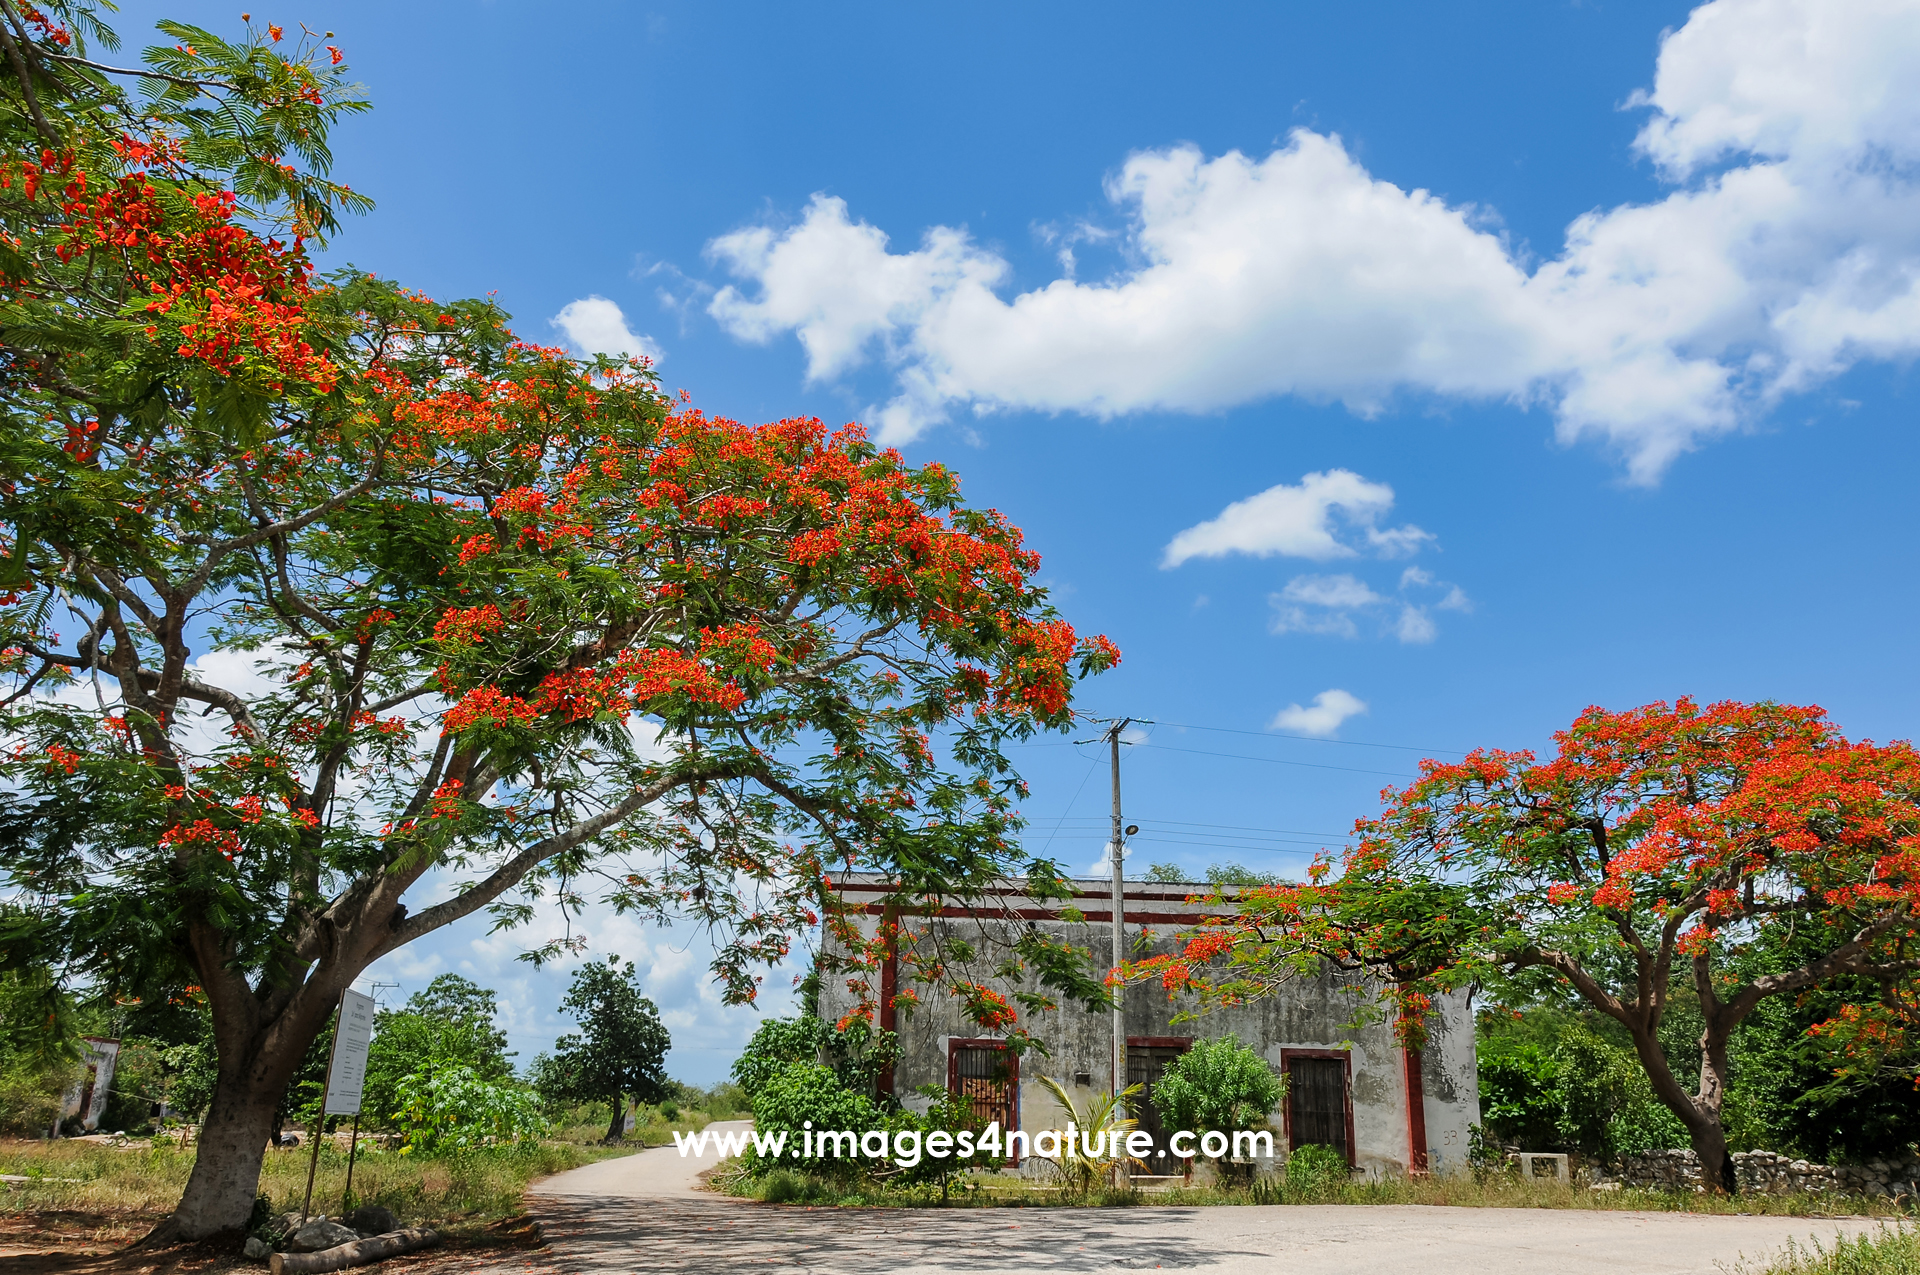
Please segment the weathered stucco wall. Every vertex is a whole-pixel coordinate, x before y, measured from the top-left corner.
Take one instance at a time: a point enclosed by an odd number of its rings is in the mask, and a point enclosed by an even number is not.
[[[1330,971],[1289,985],[1274,996],[1176,1023],[1176,1016],[1199,1008],[1191,996],[1171,996],[1156,985],[1128,987],[1124,996],[1128,1037],[1216,1038],[1230,1033],[1257,1050],[1279,1071],[1287,1050],[1341,1051],[1347,1061],[1353,1118],[1353,1156],[1357,1169],[1379,1176],[1406,1172],[1414,1137],[1408,1117],[1407,1061],[1387,1021],[1351,1027],[1371,999],[1364,985]],[[1471,1013],[1464,993],[1436,999],[1420,1068],[1429,1167],[1439,1173],[1466,1169],[1467,1129],[1480,1118]],[[1030,1052],[1019,1061],[1018,1122],[1028,1130],[1063,1126],[1066,1118],[1038,1078],[1049,1075],[1077,1095],[1109,1091],[1112,1079],[1110,1014],[1069,1006],[1022,1016],[1027,1026],[1046,1045],[1047,1053]],[[924,1108],[921,1086],[947,1086],[950,1043],[984,1037],[955,1000],[920,987],[923,1004],[894,1022],[904,1051],[895,1071],[895,1092],[909,1107]],[[1051,909],[1030,908],[990,922],[970,915],[942,921],[908,917],[907,930],[943,929],[979,936],[982,928],[1003,938],[1030,925],[1087,949],[1101,972],[1113,965],[1104,882],[1084,882],[1084,922],[1062,922]],[[1185,887],[1128,884],[1129,956],[1172,950],[1175,932],[1199,913],[1185,905]],[[856,1004],[855,995],[831,979],[821,989],[820,1014],[835,1019]],[[1270,1114],[1278,1160],[1285,1158],[1284,1112]],[[858,919],[865,936],[877,935],[881,917],[867,913]],[[857,881],[847,890],[850,903],[859,899]],[[902,967],[900,987],[915,987]],[[1090,1083],[1075,1086],[1081,1073]]]

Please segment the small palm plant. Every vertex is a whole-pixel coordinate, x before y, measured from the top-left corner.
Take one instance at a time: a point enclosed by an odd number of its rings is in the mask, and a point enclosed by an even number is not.
[[[1127,1154],[1124,1144],[1127,1136],[1137,1128],[1138,1121],[1127,1116],[1127,1101],[1142,1090],[1140,1083],[1129,1086],[1119,1094],[1097,1093],[1089,1096],[1082,1107],[1054,1078],[1042,1077],[1041,1082],[1062,1106],[1075,1132],[1071,1140],[1063,1137],[1058,1156],[1038,1156],[1053,1166],[1068,1194],[1083,1196],[1091,1193],[1098,1183],[1117,1187],[1122,1166],[1130,1164],[1145,1170],[1144,1162]]]

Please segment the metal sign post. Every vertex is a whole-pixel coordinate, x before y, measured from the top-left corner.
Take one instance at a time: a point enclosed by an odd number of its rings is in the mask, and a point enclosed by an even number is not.
[[[349,1113],[355,1117],[349,1158],[348,1185],[350,1191],[353,1160],[357,1150],[357,1128],[362,1099],[367,1054],[373,1025],[374,1000],[369,996],[346,989],[337,1013],[327,1075],[326,1089],[312,1135],[314,1142],[302,1215],[303,1227],[309,1216],[321,1136],[328,1115]]]

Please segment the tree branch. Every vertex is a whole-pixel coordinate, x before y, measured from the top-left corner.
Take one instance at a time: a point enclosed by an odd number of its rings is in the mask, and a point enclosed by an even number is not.
[[[737,766],[720,766],[659,778],[598,815],[578,821],[559,834],[537,841],[506,861],[484,880],[449,900],[414,914],[392,929],[391,935],[372,950],[369,961],[476,911],[519,883],[539,863],[573,848],[626,820],[676,787],[696,781],[745,777],[749,772]]]
[[[7,25],[19,27],[19,20],[15,15],[11,3],[3,3],[10,23],[0,23],[0,44],[4,44],[7,58],[21,84],[25,102],[36,131],[49,147],[56,148],[61,145],[61,138],[51,125],[42,111],[32,81],[32,74],[26,58]]]

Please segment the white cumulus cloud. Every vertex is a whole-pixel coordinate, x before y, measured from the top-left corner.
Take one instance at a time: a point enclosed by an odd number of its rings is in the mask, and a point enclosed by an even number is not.
[[[1101,417],[1146,410],[1208,412],[1287,393],[1377,413],[1401,392],[1550,406],[1562,440],[1596,437],[1618,450],[1635,480],[1651,483],[1676,456],[1866,359],[1900,359],[1920,347],[1920,0],[1711,0],[1662,41],[1651,87],[1634,100],[1650,113],[1635,144],[1674,188],[1655,202],[1592,211],[1571,223],[1561,255],[1529,270],[1477,210],[1369,174],[1336,137],[1299,129],[1266,158],[1177,147],[1133,154],[1108,184],[1132,267],[1098,282],[1065,277],[1007,299],[999,293],[1009,267],[958,228],[936,227],[904,253],[837,199],[817,196],[795,226],[749,228],[713,241],[709,253],[742,282],[715,295],[708,309],[730,333],[757,342],[796,332],[813,378],[834,377],[879,354],[894,368],[898,390],[877,418],[884,439],[905,442],[960,408],[1077,411]]]
[[[1352,574],[1319,575],[1307,574],[1294,577],[1268,600],[1274,611],[1270,626],[1275,634],[1302,633],[1358,638],[1362,622],[1407,644],[1426,644],[1438,637],[1438,627],[1431,614],[1435,610],[1471,611],[1468,596],[1457,586],[1438,580],[1421,568],[1407,568],[1402,574],[1397,592],[1383,595]]]
[[[632,332],[621,308],[614,302],[604,297],[593,295],[572,301],[553,318],[552,324],[561,330],[570,346],[578,353],[586,355],[602,354],[627,357],[643,357],[658,364],[664,353],[652,338]]]
[[[1321,560],[1355,556],[1361,551],[1337,533],[1336,514],[1352,527],[1366,546],[1385,557],[1413,553],[1432,536],[1418,527],[1381,528],[1377,523],[1393,506],[1394,496],[1391,486],[1369,481],[1346,469],[1305,474],[1298,486],[1278,484],[1254,496],[1230,504],[1215,518],[1177,533],[1164,552],[1163,567],[1172,568],[1194,557],[1219,557],[1238,552],[1260,557],[1279,555]]]
[[[1308,735],[1318,738],[1331,738],[1348,718],[1367,712],[1367,703],[1343,689],[1334,688],[1319,692],[1307,708],[1295,703],[1278,712],[1270,725],[1271,729]]]

